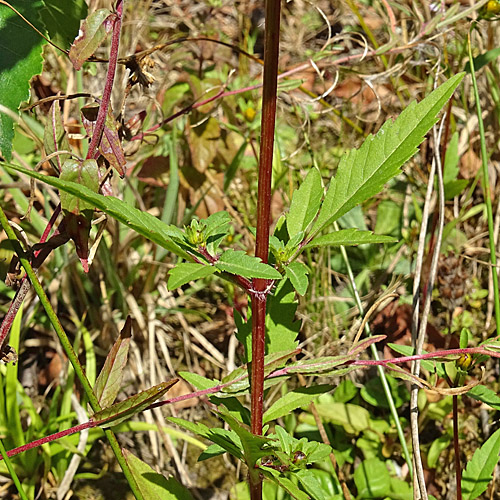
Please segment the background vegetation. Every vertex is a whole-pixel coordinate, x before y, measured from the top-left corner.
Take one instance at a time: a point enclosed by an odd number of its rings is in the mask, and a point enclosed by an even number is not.
[[[282,5],[277,116],[271,204],[273,229],[289,209],[294,192],[314,166],[327,186],[343,155],[415,101],[421,101],[434,87],[464,70],[468,73],[447,105],[439,139],[434,134],[383,191],[339,218],[338,227],[368,230],[395,240],[390,243],[344,248],[325,246],[307,249],[300,255],[309,277],[300,294],[289,291],[288,316],[275,321],[284,333],[297,332],[302,359],[347,354],[368,310],[370,333],[388,336],[376,346],[381,359],[411,353],[412,311],[416,284],[422,301],[433,296],[423,347],[425,351],[472,347],[496,336],[492,266],[481,164],[481,141],[486,149],[495,242],[500,226],[499,168],[500,88],[498,3],[481,1],[474,5],[457,2],[342,2],[293,0]],[[258,160],[260,136],[264,6],[257,2],[141,0],[125,3],[112,107],[126,159],[122,180],[115,174],[104,190],[178,228],[225,210],[233,220],[225,244],[245,252],[254,248],[257,205]],[[210,277],[176,286],[167,281],[176,260],[172,253],[111,218],[99,221],[96,214],[91,232],[87,274],[72,243],[55,249],[37,274],[92,386],[128,316],[132,318],[128,365],[124,371],[119,400],[187,372],[218,381],[242,364],[246,352],[235,336],[248,312],[247,296],[235,283]],[[276,421],[291,437],[332,444],[333,454],[314,465],[324,498],[413,498],[409,466],[375,365],[340,377],[318,377],[319,395],[311,407],[309,398]],[[29,294],[12,327],[8,343],[19,355],[19,363],[0,366],[0,435],[7,450],[88,420],[83,390],[36,294]],[[462,464],[498,430],[498,359],[456,357],[455,363],[422,365],[425,388],[418,393],[420,448],[428,493],[438,499],[457,498],[455,476],[454,417]],[[61,101],[60,114],[69,141],[58,147],[85,158],[89,147],[79,110],[102,95],[108,69],[109,40],[77,72],[67,55],[42,39],[26,22],[0,1],[0,41],[6,50],[20,41],[19,28],[33,37],[26,50],[42,53],[43,65],[31,81],[30,108],[22,108],[10,143],[8,122],[2,120],[0,146],[4,160],[52,175],[54,159],[47,161],[47,124],[56,118],[46,97],[78,95]],[[212,428],[223,425],[211,412],[217,398],[175,398],[194,391],[186,379],[180,381],[167,392],[174,403],[146,412],[114,427],[119,443],[160,472],[173,477],[171,495],[182,483],[194,498],[248,498],[245,466],[228,454],[198,462],[208,442],[166,420],[174,416]],[[11,461],[28,498],[124,498],[131,493],[99,426],[18,455]],[[31,191],[28,178],[0,168],[0,205],[26,248],[37,244],[60,199],[55,188],[39,183]],[[86,13],[115,6],[105,1],[46,2],[11,2],[22,15],[60,47],[68,50]],[[387,381],[405,441],[409,443],[410,382],[388,375]],[[486,135],[480,141],[467,44],[472,19],[481,18],[472,34],[472,46]],[[437,194],[427,195],[432,161],[437,155],[442,161],[445,206],[441,213]],[[267,406],[311,381],[300,375],[268,389]],[[8,267],[14,252],[5,233],[0,234],[0,278],[14,280],[18,271]],[[464,498],[497,498],[496,474],[483,472],[483,491],[468,490]],[[12,476],[2,461],[0,496],[17,499]],[[449,386],[472,386],[479,380],[492,392],[459,397]],[[440,212],[445,219],[435,279],[431,266]],[[2,117],[16,111],[21,98],[0,91]],[[5,315],[15,292],[0,281],[0,309]],[[291,498],[273,482],[265,482],[265,499]],[[498,456],[498,437],[481,461]],[[424,257],[420,276],[414,277],[418,252]],[[0,79],[12,69],[0,60]],[[428,232],[419,238],[423,221]],[[267,464],[278,468],[274,455]]]

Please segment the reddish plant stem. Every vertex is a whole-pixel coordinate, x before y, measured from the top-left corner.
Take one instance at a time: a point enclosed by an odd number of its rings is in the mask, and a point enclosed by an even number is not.
[[[106,118],[110,104],[113,85],[115,76],[118,57],[122,19],[123,9],[123,0],[118,0],[116,7],[116,15],[113,21],[113,28],[108,68],[107,72],[105,85],[102,99],[93,133],[86,158],[89,159],[96,159],[99,155],[98,150],[105,124]]]
[[[255,255],[265,263],[268,263],[269,243],[272,166],[274,142],[277,90],[280,16],[280,0],[266,0],[266,21],[264,63],[262,111],[258,193],[256,247]],[[261,435],[262,430],[262,405],[264,372],[265,320],[267,279],[253,279],[252,308],[253,323],[252,342],[252,402],[251,406],[252,414],[251,432]]]
[[[87,429],[95,427],[99,424],[93,421],[88,421],[81,424],[59,432],[53,434],[31,442],[19,447],[12,449],[7,452],[7,456],[10,457],[17,455],[21,453],[40,446],[42,445]],[[0,456],[0,460],[4,460],[2,456]]]
[[[453,406],[453,434],[454,452],[455,458],[456,480],[456,495],[457,500],[462,500],[461,479],[461,468],[460,451],[459,440],[458,417],[458,397],[454,394],[452,398]]]
[[[257,212],[256,257],[260,258],[264,263],[268,263],[269,243],[272,166],[274,143],[277,91],[279,49],[280,15],[281,0],[266,0],[263,87],[261,131]],[[256,435],[262,435],[264,380],[265,330],[266,304],[269,291],[267,279],[254,279],[252,297],[252,352],[251,375],[251,432]],[[262,480],[259,474],[252,471],[254,464],[247,464],[250,471],[250,494],[252,500],[262,500]]]

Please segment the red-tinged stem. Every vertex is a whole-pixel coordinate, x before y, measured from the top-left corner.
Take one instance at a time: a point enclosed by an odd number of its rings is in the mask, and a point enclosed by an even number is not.
[[[90,143],[86,159],[96,159],[99,155],[98,150],[105,124],[107,114],[111,99],[112,90],[115,76],[118,57],[122,19],[123,9],[123,0],[118,0],[116,8],[116,16],[113,21],[113,28],[110,52],[109,61],[104,90],[95,125],[92,138]]]
[[[459,440],[458,417],[458,397],[455,395],[453,395],[453,434],[454,450],[455,458],[456,480],[456,496],[457,500],[462,500],[461,479],[461,468],[460,451]]]
[[[266,0],[264,55],[263,89],[258,191],[256,247],[255,255],[265,263],[268,263],[270,224],[271,186],[276,110],[279,50],[280,16],[281,0]],[[266,301],[269,291],[267,279],[253,279],[252,306],[252,352],[251,375],[251,430],[254,435],[262,435],[264,379],[265,332]],[[250,471],[250,494],[252,500],[260,500],[262,496],[262,480],[259,474],[252,472],[253,464],[247,464]]]
[[[7,454],[9,458],[34,448],[38,447],[42,445],[87,429],[95,427],[98,425],[97,422],[92,421],[88,421],[81,424],[59,432],[53,434],[31,442],[19,447],[13,449],[8,451]],[[4,458],[0,456],[0,461]]]
[[[276,108],[279,46],[280,8],[280,0],[266,0],[266,20],[264,66],[262,111],[258,193],[256,247],[255,255],[266,264],[268,260],[270,224],[271,187]],[[263,367],[265,340],[265,317],[267,293],[265,292],[268,284],[266,279],[253,279],[255,291],[252,295],[252,322],[253,326],[252,339],[252,422],[251,429],[254,434],[262,434],[262,399],[264,374]]]

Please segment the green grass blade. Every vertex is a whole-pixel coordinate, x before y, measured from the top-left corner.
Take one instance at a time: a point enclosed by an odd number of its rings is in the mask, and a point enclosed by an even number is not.
[[[479,93],[475,73],[470,36],[469,31],[468,42],[468,49],[470,68],[470,72],[472,79],[478,122],[480,138],[482,167],[483,183],[483,190],[486,195],[484,197],[487,211],[488,229],[489,237],[490,259],[493,271],[492,273],[494,297],[495,316],[497,332],[500,332],[500,299],[498,274],[496,268],[497,264],[493,214],[491,197],[490,192],[490,187],[488,167],[488,156],[486,148],[486,141]]]
[[[492,474],[498,461],[498,455],[500,451],[500,428],[478,449],[475,452],[472,458],[468,463],[462,478],[462,486],[463,500],[474,500],[486,490],[488,485],[492,478]]]
[[[11,462],[8,456],[2,441],[0,439],[0,453],[6,465],[10,475],[22,500],[29,500],[26,494],[24,491],[19,479]]]

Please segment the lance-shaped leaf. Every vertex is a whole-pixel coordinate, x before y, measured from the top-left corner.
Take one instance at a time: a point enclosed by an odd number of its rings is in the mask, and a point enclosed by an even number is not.
[[[297,373],[318,374],[332,371],[336,367],[343,365],[355,359],[357,355],[351,354],[327,357],[319,357],[314,359],[302,360],[292,364],[287,369],[287,373]]]
[[[485,443],[478,449],[474,453],[473,458],[468,462],[462,477],[462,492],[464,500],[474,500],[486,490],[492,478],[492,474],[498,462],[498,457],[500,450],[500,429],[491,435]]]
[[[184,233],[175,226],[165,224],[149,213],[136,209],[120,199],[110,196],[104,196],[93,192],[80,184],[65,181],[58,178],[47,176],[19,166],[0,162],[4,168],[20,172],[58,188],[63,191],[76,196],[111,216],[150,240],[186,259],[191,260],[190,255],[178,245],[184,243]]]
[[[168,417],[167,419],[183,428],[192,432],[199,436],[207,438],[237,458],[241,460],[243,456],[242,453],[242,445],[239,437],[233,430],[229,430],[218,428],[209,428],[203,424],[199,423],[195,423],[174,417]]]
[[[348,353],[350,355],[354,355],[358,356],[364,351],[371,345],[386,339],[387,335],[374,335],[367,338],[361,340],[351,346]]]
[[[483,385],[478,385],[466,393],[468,396],[484,403],[498,411],[500,411],[500,396],[494,391],[488,388]]]
[[[187,489],[183,486],[173,477],[168,478],[156,472],[147,464],[142,461],[126,449],[122,449],[123,453],[125,459],[141,493],[145,499],[180,500],[193,500],[192,496]]]
[[[82,161],[73,159],[69,159],[64,162],[60,175],[60,179],[64,181],[71,181],[87,188],[96,193],[99,188],[98,169],[97,162],[91,159]],[[60,195],[62,209],[73,214],[78,215],[87,210],[94,211],[94,205],[82,199],[75,195],[61,192]]]
[[[174,379],[170,381],[161,383],[129,398],[121,402],[115,404],[92,415],[90,420],[94,422],[98,425],[103,428],[114,426],[128,419],[135,414],[142,411],[166,393],[179,379]]]
[[[243,251],[236,251],[232,249],[227,249],[220,257],[215,266],[222,271],[248,278],[281,279],[282,277],[278,271],[269,265],[262,263],[259,258],[250,256]]]
[[[46,154],[49,155],[57,151],[66,150],[66,151],[70,150],[69,140],[68,139],[62,121],[59,103],[57,101],[52,104],[44,130],[44,146]],[[66,154],[61,154],[49,160],[58,173],[62,170],[62,164],[71,157]]]
[[[126,162],[120,139],[118,133],[115,119],[113,117],[111,106],[109,106],[106,117],[105,124],[99,147],[99,151],[123,179],[125,174],[124,169]],[[88,135],[92,137],[93,135],[99,109],[99,105],[95,102],[86,106],[82,107],[81,111],[82,117],[82,122]]]
[[[80,70],[84,62],[93,55],[96,50],[103,42],[111,31],[113,26],[110,20],[111,12],[106,9],[99,9],[88,16],[82,24],[79,34],[72,44],[69,53],[69,57],[72,62],[75,69]]]
[[[397,239],[389,236],[373,234],[371,231],[362,231],[355,229],[344,229],[320,236],[315,238],[304,247],[306,248],[324,246],[350,246],[362,244],[377,243],[389,243],[396,242]]]
[[[301,185],[293,194],[290,210],[286,218],[287,227],[290,238],[301,232],[306,230],[309,225],[317,214],[323,195],[323,190],[321,182],[321,176],[317,168],[312,168]]]
[[[400,172],[401,166],[416,153],[418,147],[424,139],[425,135],[435,123],[439,112],[450,97],[465,75],[461,73],[451,78],[439,87],[420,103],[412,102],[394,122],[388,121],[382,126],[376,136],[368,136],[360,149],[351,151],[342,157],[335,177],[330,184],[318,217],[312,228],[312,233],[317,234],[326,226],[336,220],[355,206],[381,191],[383,185]]]
[[[259,469],[260,473],[269,480],[277,484],[291,495],[294,499],[299,500],[310,500],[311,497],[300,489],[300,488],[289,479],[283,475],[279,472],[269,467],[261,466]]]
[[[236,433],[240,439],[246,464],[250,468],[254,467],[258,459],[263,457],[269,453],[269,450],[263,450],[263,446],[271,441],[271,439],[263,436],[252,434],[247,426],[234,418],[224,406],[220,406],[219,416],[228,424],[232,431]]]
[[[131,337],[131,318],[129,316],[118,338],[111,349],[106,359],[103,367],[95,383],[94,392],[102,408],[106,408],[113,404],[119,392],[122,382],[124,369],[126,365]]]
[[[309,273],[309,269],[301,262],[293,262],[286,266],[285,267],[285,274],[289,279],[293,287],[299,295],[303,296],[306,292],[309,284],[309,281],[307,275]]]
[[[169,271],[168,288],[169,290],[173,290],[189,282],[204,278],[216,272],[216,268],[212,266],[195,263],[182,263],[176,265],[176,267]]]

